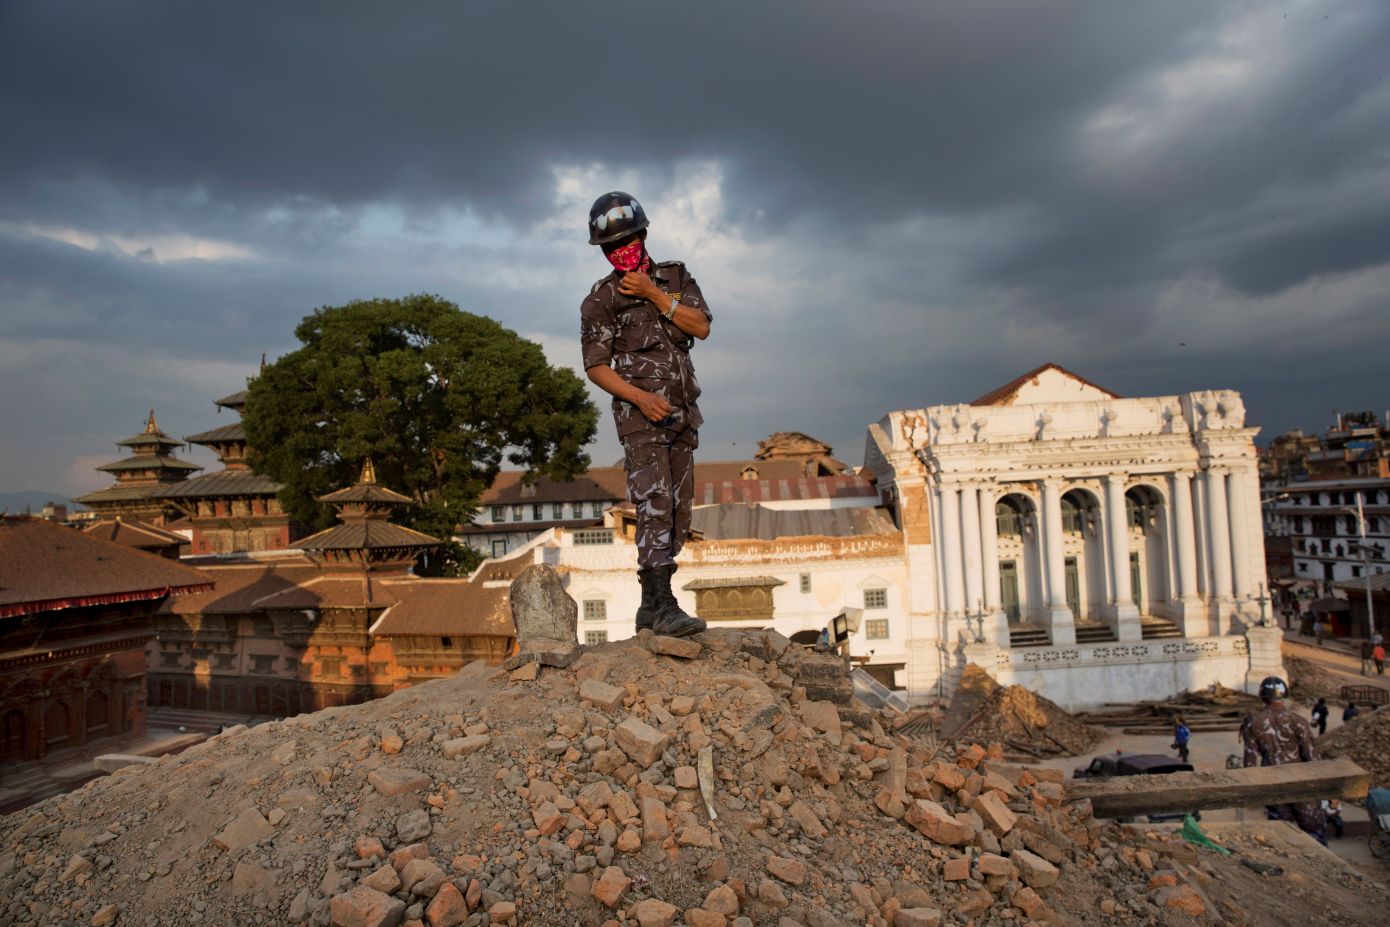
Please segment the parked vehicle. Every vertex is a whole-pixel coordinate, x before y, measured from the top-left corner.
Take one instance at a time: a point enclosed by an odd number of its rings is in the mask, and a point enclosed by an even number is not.
[[[1107,778],[1119,776],[1163,774],[1194,771],[1194,766],[1166,755],[1118,752],[1095,757],[1088,766],[1074,769],[1073,778]],[[1150,823],[1182,821],[1187,813],[1178,812],[1148,815],[1145,820]],[[1199,821],[1201,817],[1199,810],[1190,814]]]

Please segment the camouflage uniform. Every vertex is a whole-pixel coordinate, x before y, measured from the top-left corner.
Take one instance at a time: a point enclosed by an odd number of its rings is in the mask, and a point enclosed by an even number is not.
[[[1267,704],[1244,733],[1244,766],[1272,766],[1320,759],[1312,737],[1311,727],[1306,720],[1290,711],[1281,704]],[[1291,821],[1326,846],[1326,815],[1317,801],[1268,806],[1271,818]]]
[[[703,421],[696,401],[701,392],[689,355],[694,339],[665,319],[649,301],[618,292],[624,274],[614,271],[597,282],[581,305],[581,341],[584,368],[610,365],[628,383],[664,398],[675,411],[661,422],[649,422],[636,405],[616,398],[611,402],[617,433],[624,446],[628,500],[637,507],[638,570],[672,565],[688,534],[693,493],[693,452],[698,446],[698,429]],[[654,264],[650,276],[663,292],[678,296],[681,305],[702,311],[707,319],[713,319],[697,284],[680,261]]]

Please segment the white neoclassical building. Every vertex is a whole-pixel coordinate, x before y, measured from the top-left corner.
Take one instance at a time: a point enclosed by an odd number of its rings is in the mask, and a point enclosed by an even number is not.
[[[864,469],[896,512],[908,560],[909,634],[905,685],[916,698],[949,691],[965,660],[983,664],[1002,683],[1022,683],[1069,707],[1168,695],[1216,683],[1248,689],[1269,673],[1281,672],[1277,631],[1258,627],[1265,590],[1263,541],[1253,428],[1246,427],[1240,394],[1224,390],[1128,400],[1050,363],[968,404],[893,412],[869,428]]]

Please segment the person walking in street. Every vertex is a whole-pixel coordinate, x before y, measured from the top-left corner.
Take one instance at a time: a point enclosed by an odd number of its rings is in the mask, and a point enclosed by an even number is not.
[[[1312,724],[1318,728],[1319,736],[1325,734],[1328,722],[1329,710],[1324,698],[1319,697],[1311,712]]]
[[[1244,767],[1273,766],[1312,761],[1320,758],[1313,740],[1311,728],[1306,720],[1287,708],[1288,685],[1281,677],[1269,676],[1262,681],[1259,692],[1264,708],[1254,719],[1244,738]],[[1326,847],[1326,818],[1318,801],[1268,805],[1269,818],[1276,820],[1289,820]]]
[[[1343,713],[1342,718],[1343,724],[1355,718],[1359,715],[1359,711],[1357,707],[1354,703],[1349,703]]]
[[[1174,738],[1173,748],[1177,750],[1179,758],[1183,763],[1189,762],[1189,744],[1192,733],[1180,715],[1173,718]]]
[[[1341,839],[1344,835],[1344,822],[1342,817],[1340,799],[1324,799],[1321,804],[1327,822],[1333,829],[1335,838]]]
[[[589,244],[599,246],[613,270],[595,283],[579,308],[582,359],[588,379],[613,397],[612,410],[618,437],[624,449],[628,501],[635,504],[638,577],[643,596],[636,617],[636,628],[679,638],[705,631],[705,622],[684,612],[670,589],[677,557],[689,535],[694,488],[694,453],[703,419],[696,401],[701,392],[689,354],[695,341],[708,338],[713,317],[697,284],[682,262],[654,262],[646,248],[648,219],[640,203],[628,193],[614,191],[600,196],[589,210]]]
[[[1376,671],[1378,675],[1384,675],[1384,667],[1386,657],[1384,643],[1377,643],[1372,651],[1372,658],[1375,664]]]
[[[1369,639],[1361,644],[1360,653],[1361,664],[1360,669],[1360,674],[1364,676],[1368,674],[1371,668],[1373,657],[1373,645]]]
[[[1313,629],[1317,646],[1323,646],[1325,634],[1325,625],[1320,616],[1314,620]]]

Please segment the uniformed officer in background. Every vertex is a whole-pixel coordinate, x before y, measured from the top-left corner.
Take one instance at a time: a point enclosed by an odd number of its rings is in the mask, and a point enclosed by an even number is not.
[[[628,499],[637,509],[638,576],[643,594],[635,625],[666,636],[688,636],[705,630],[705,622],[682,611],[670,587],[676,558],[689,533],[694,484],[694,456],[702,418],[696,401],[701,393],[689,355],[695,339],[708,338],[712,317],[697,284],[681,262],[654,263],[646,250],[648,220],[640,204],[629,194],[615,190],[596,199],[589,213],[590,244],[600,246],[613,271],[594,284],[579,311],[583,361],[588,379],[613,396],[613,416],[624,449]]]
[[[1265,706],[1244,732],[1244,766],[1271,766],[1310,761],[1319,759],[1309,723],[1284,705],[1289,688],[1283,679],[1271,675],[1262,681],[1259,694]],[[1267,806],[1270,818],[1291,821],[1326,846],[1326,816],[1318,801]]]

